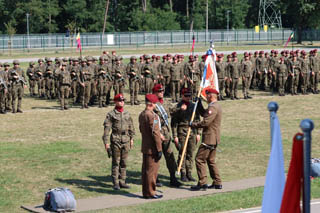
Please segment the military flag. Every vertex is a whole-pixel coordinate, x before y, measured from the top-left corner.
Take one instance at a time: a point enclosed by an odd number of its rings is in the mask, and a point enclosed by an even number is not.
[[[210,88],[217,89],[215,90],[219,91],[218,81],[215,63],[215,58],[216,56],[215,51],[214,49],[211,49],[207,52],[207,56],[205,62],[205,66],[203,75],[200,88],[202,89],[202,90],[201,94],[204,99],[205,97],[205,91]]]
[[[77,45],[77,49],[81,51],[80,52],[82,51],[81,40],[80,36],[80,32],[79,31],[76,37]]]
[[[273,119],[271,120],[273,128],[270,130],[272,131],[271,136],[272,143],[270,156],[267,170],[266,175],[266,179],[264,187],[263,199],[262,204],[262,213],[279,212],[281,205],[282,197],[285,185],[285,179],[284,162],[282,146],[282,140],[279,121],[278,117],[275,113]]]
[[[289,37],[287,41],[284,46],[285,49],[288,45],[290,41],[294,36],[294,33],[293,30]]]
[[[282,201],[281,208],[280,212],[283,213],[287,212],[294,213],[300,213],[301,211],[300,204],[301,192],[303,180],[303,142],[302,138],[303,134],[299,133],[297,134],[296,134],[293,140],[292,153],[291,160],[288,172],[287,179],[283,196]],[[300,136],[301,140],[297,140],[298,136]]]

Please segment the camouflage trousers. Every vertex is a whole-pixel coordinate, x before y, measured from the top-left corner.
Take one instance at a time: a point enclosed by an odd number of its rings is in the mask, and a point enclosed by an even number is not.
[[[129,143],[121,144],[111,142],[112,158],[112,172],[111,170],[113,182],[115,184],[124,184],[126,179],[126,173],[127,161],[129,150]]]
[[[69,98],[70,88],[70,86],[68,85],[61,85],[60,88],[60,92],[61,98],[60,103],[61,101],[60,105],[61,103],[61,108],[66,108],[68,104],[68,103],[67,99]]]
[[[191,133],[189,138],[187,146],[185,155],[184,156],[181,169],[181,173],[183,173],[191,175],[193,167],[194,161],[194,154],[196,146],[196,135],[192,133]],[[180,163],[182,154],[183,148],[184,147],[187,134],[188,128],[186,128],[180,129],[182,128],[178,129],[178,136],[180,147],[178,158],[178,164]]]
[[[12,108],[12,112],[16,112],[16,108],[17,110],[21,110],[22,100],[22,98],[24,93],[24,89],[23,85],[22,85],[19,83],[13,83],[11,86],[11,94]],[[16,107],[16,99],[18,99],[17,109]]]
[[[180,98],[180,82],[179,80],[177,81],[171,81],[171,92],[172,100],[173,102],[177,102]]]
[[[30,80],[29,78],[29,90],[30,96],[34,96],[35,94],[35,89],[36,81],[34,80]]]
[[[39,97],[43,97],[45,93],[44,89],[45,87],[45,82],[43,78],[39,78],[37,81],[38,93]]]
[[[82,106],[87,106],[89,102],[91,95],[91,83],[90,81],[86,81],[85,80],[84,85],[85,86],[81,87],[81,98]]]
[[[0,86],[0,112],[3,112],[1,113],[5,112],[5,101],[6,95],[5,90],[4,88]]]
[[[52,99],[54,95],[54,80],[52,78],[49,78],[45,79],[45,90],[47,99]]]
[[[133,104],[138,102],[138,97],[139,85],[139,81],[137,80],[130,80],[129,84],[130,94],[130,102],[132,106]]]
[[[277,76],[278,87],[279,95],[284,95],[285,93],[285,86],[287,79],[287,77],[285,76]]]

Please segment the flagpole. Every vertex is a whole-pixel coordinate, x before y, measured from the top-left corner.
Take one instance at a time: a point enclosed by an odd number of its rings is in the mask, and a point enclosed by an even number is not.
[[[272,137],[274,129],[273,123],[274,123],[273,121],[275,118],[278,108],[279,108],[277,103],[275,102],[270,102],[268,105],[268,109],[270,113],[270,139],[271,137],[270,144],[270,150],[272,147]]]
[[[310,166],[311,160],[310,162],[311,156],[311,142],[312,140],[311,133],[314,128],[314,124],[312,120],[308,119],[306,119],[302,121],[301,120],[300,127],[303,131],[304,135],[303,140],[303,153],[304,151],[303,160],[303,166],[304,170],[303,181],[303,212],[306,213],[310,213],[310,196],[311,192],[310,183]]]

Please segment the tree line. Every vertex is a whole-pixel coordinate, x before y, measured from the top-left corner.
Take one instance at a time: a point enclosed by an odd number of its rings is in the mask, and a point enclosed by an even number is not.
[[[29,14],[29,32],[34,34],[37,33],[58,33],[73,32],[78,29],[81,32],[102,32],[104,28],[106,32],[137,31],[176,30],[202,30],[206,29],[206,9],[208,5],[208,29],[226,29],[228,24],[230,29],[251,28],[258,24],[259,4],[260,0],[0,0],[0,34],[10,34],[12,31],[18,34],[23,34],[27,33],[27,14]],[[299,30],[318,28],[320,23],[320,4],[319,0],[278,0],[276,5],[282,14],[282,23],[284,28],[294,28]]]

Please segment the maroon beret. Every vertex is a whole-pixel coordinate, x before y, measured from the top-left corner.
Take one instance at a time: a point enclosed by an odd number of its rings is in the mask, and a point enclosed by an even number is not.
[[[150,102],[155,104],[156,103],[158,102],[158,97],[156,95],[152,94],[146,94],[145,98],[146,100],[146,102]]]
[[[210,88],[209,88],[205,90],[205,93],[208,94],[213,93],[219,95],[219,93],[216,89]]]
[[[114,96],[114,101],[124,101],[125,100],[123,95],[120,93]]]
[[[153,93],[160,92],[160,91],[164,91],[164,89],[162,85],[160,84],[155,84],[152,90]]]

